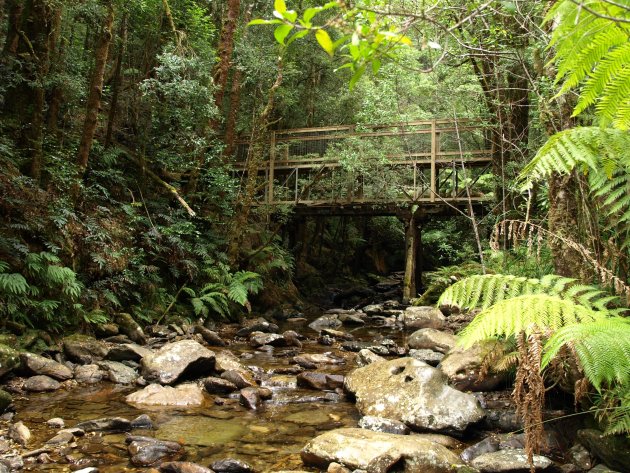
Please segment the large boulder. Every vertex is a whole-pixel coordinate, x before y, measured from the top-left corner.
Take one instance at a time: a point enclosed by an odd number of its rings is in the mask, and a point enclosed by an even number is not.
[[[111,382],[119,384],[133,384],[139,376],[136,370],[117,361],[102,361],[97,363],[98,366],[107,373],[107,377]]]
[[[153,354],[152,350],[146,348],[134,343],[125,343],[127,344],[114,345],[108,352],[107,359],[114,361],[125,361],[129,360],[138,362],[144,358]]]
[[[37,375],[27,379],[23,385],[23,389],[30,392],[41,392],[54,391],[60,388],[62,386],[59,382],[48,376],[42,375]]]
[[[73,372],[66,366],[51,359],[38,355],[30,353],[22,353],[20,357],[22,368],[34,375],[44,375],[62,381],[70,379],[73,377]]]
[[[149,356],[144,357],[141,362],[142,368],[142,375],[148,382],[157,382],[161,384],[173,384],[178,380],[187,377],[198,377],[210,374],[214,370],[215,354],[194,340],[182,340],[164,345],[161,349]]]
[[[83,364],[90,364],[94,362],[105,358],[108,353],[108,348],[107,344],[92,337],[79,334],[75,334],[64,338],[63,343],[64,351],[70,360]]]
[[[507,449],[489,453],[485,453],[472,460],[471,465],[482,473],[518,473],[527,471],[531,471],[527,453],[522,449]],[[533,455],[533,464],[535,471],[548,469],[552,465],[552,461],[546,457],[538,455]]]
[[[485,359],[496,346],[496,342],[482,342],[474,345],[470,348],[466,349],[459,347],[455,347],[449,351],[439,364],[439,368],[448,378],[451,385],[462,391],[490,391],[494,389],[505,380],[505,375],[491,372],[483,378],[480,375],[483,363]]]
[[[20,364],[19,352],[12,348],[4,344],[0,344],[0,378],[6,374],[19,366]]]
[[[462,431],[470,425],[483,419],[485,414],[474,395],[463,393],[447,385],[445,376],[437,369],[412,358],[401,358],[390,361],[373,363],[350,373],[345,380],[345,390],[356,397],[356,405],[361,414],[382,417],[402,421],[413,429],[452,432]]]
[[[630,473],[630,439],[628,436],[616,435],[605,436],[601,431],[593,429],[583,429],[578,431],[578,438],[581,444],[610,468],[618,470],[623,473]]]
[[[403,325],[409,329],[420,329],[425,328],[442,329],[445,325],[445,316],[440,310],[432,306],[409,306],[403,313]]]
[[[120,332],[126,335],[130,339],[134,342],[140,344],[146,344],[147,338],[143,330],[137,322],[133,318],[130,314],[126,313],[117,313],[114,319],[120,328]]]
[[[372,473],[385,473],[396,464],[404,467],[404,473],[442,473],[454,471],[453,466],[460,462],[457,456],[441,445],[415,436],[404,436],[354,428],[343,428],[324,433],[309,442],[301,452],[303,463],[325,469],[332,462],[339,463],[352,470],[357,469],[366,470]]]
[[[409,349],[426,349],[442,353],[446,353],[456,345],[457,341],[457,337],[450,333],[431,328],[423,328],[412,333],[408,340]]]
[[[308,327],[318,332],[324,329],[336,329],[340,327],[342,323],[337,313],[328,313],[318,318],[309,324]]]
[[[140,390],[128,395],[125,399],[127,403],[139,405],[180,406],[199,406],[203,404],[205,399],[202,390],[197,384],[187,383],[174,387],[155,384],[151,384]]]

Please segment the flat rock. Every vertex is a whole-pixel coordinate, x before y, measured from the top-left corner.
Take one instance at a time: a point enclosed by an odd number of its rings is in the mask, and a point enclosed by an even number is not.
[[[255,319],[246,320],[243,324],[241,328],[237,331],[236,336],[241,337],[248,337],[251,333],[255,332],[272,333],[276,333],[279,329],[278,325],[269,322],[260,316],[259,318]]]
[[[26,391],[35,392],[42,392],[53,391],[57,390],[61,388],[61,384],[57,381],[49,376],[42,375],[38,375],[29,378],[24,382],[23,387]]]
[[[228,344],[215,332],[201,325],[195,325],[193,329],[195,334],[200,334],[204,340],[209,346],[213,346],[222,347]]]
[[[218,473],[251,473],[254,471],[252,467],[244,461],[232,458],[226,458],[213,462],[210,466],[212,470]]]
[[[293,358],[293,361],[297,364],[308,369],[314,368],[319,365],[328,364],[341,364],[345,363],[345,359],[329,354],[303,354],[305,355],[300,355]]]
[[[427,349],[445,354],[455,346],[457,342],[457,337],[450,333],[431,328],[423,328],[412,333],[407,341],[410,349]]]
[[[153,351],[134,343],[126,343],[124,344],[116,345],[111,348],[107,356],[108,359],[114,361],[134,361],[138,362],[144,358],[153,354]]]
[[[403,422],[414,429],[450,432],[462,431],[472,424],[481,420],[485,415],[476,398],[471,394],[463,393],[447,385],[445,376],[437,369],[412,358],[401,358],[395,360],[376,363],[355,370],[346,376],[344,389],[356,397],[356,406],[361,414],[383,417]]]
[[[119,362],[113,361],[101,361],[96,364],[106,372],[109,380],[114,383],[121,384],[133,384],[138,377],[138,373],[134,369]]]
[[[380,432],[401,435],[408,435],[410,431],[409,427],[405,424],[399,421],[375,416],[365,416],[360,419],[359,424],[359,428]]]
[[[188,383],[179,385],[175,387],[167,386],[162,386],[158,384],[151,384],[140,390],[128,395],[125,399],[129,404],[148,405],[171,406],[198,406],[203,404],[205,399],[201,388],[195,384]]]
[[[297,386],[303,388],[319,390],[332,390],[343,387],[344,380],[344,376],[317,372],[304,372],[297,375]]]
[[[405,473],[442,473],[451,472],[453,465],[459,463],[459,459],[445,447],[427,440],[410,436],[403,436],[353,428],[344,428],[327,432],[308,442],[300,454],[305,464],[325,469],[332,462],[339,463],[351,469],[367,470],[373,473],[386,473],[393,465],[403,463]]]
[[[109,350],[106,343],[85,335],[76,334],[63,338],[63,348],[65,353],[70,360],[83,364],[90,364],[94,362],[105,358]]]
[[[312,322],[307,326],[318,332],[322,330],[327,328],[332,329],[336,329],[343,325],[339,318],[338,314],[334,313],[329,313],[323,315]]]
[[[266,345],[279,347],[282,346],[286,346],[287,344],[285,337],[282,335],[274,333],[266,333],[258,331],[254,331],[249,336],[249,344],[253,347],[257,348]]]
[[[415,359],[426,363],[432,366],[438,366],[443,359],[445,355],[439,352],[427,349],[410,349],[408,355]]]
[[[386,359],[375,353],[370,350],[362,349],[357,354],[355,361],[359,367],[363,367],[376,362],[386,361]]]
[[[142,375],[148,382],[158,382],[161,384],[172,384],[179,380],[188,376],[201,376],[210,374],[214,370],[215,354],[197,342],[192,340],[182,340],[175,342],[166,344],[155,353],[142,359],[141,363],[142,367]]]
[[[213,470],[192,462],[185,462],[175,461],[173,462],[165,462],[160,465],[159,471],[165,473],[213,473]]]
[[[94,384],[100,382],[106,374],[95,364],[89,364],[87,365],[77,366],[75,369],[75,379],[78,383],[89,384]]]
[[[250,370],[244,366],[236,356],[230,351],[226,350],[222,350],[215,354],[215,370],[218,374],[228,370],[232,370],[242,372],[250,372]]]
[[[455,347],[449,351],[440,363],[439,368],[448,378],[451,385],[462,391],[490,391],[496,388],[501,382],[505,380],[505,374],[489,374],[485,377],[481,379],[480,374],[483,361],[493,348],[497,342],[488,342],[484,343],[477,343],[467,350],[460,347]]]
[[[138,466],[150,466],[155,464],[165,458],[178,456],[183,453],[183,448],[180,444],[176,442],[159,440],[154,438],[141,436],[128,436],[126,440],[132,464]]]
[[[126,432],[131,430],[131,422],[127,419],[120,417],[108,417],[106,418],[102,418],[81,422],[75,425],[74,427],[82,430],[87,433],[92,432]]]
[[[36,375],[45,375],[60,381],[71,379],[73,376],[73,372],[66,366],[51,359],[38,355],[30,353],[22,353],[20,356],[22,367],[29,372]]]
[[[204,379],[204,387],[208,393],[215,394],[227,394],[235,391],[239,389],[235,384],[225,379],[216,377],[209,377]]]
[[[340,340],[351,340],[355,337],[351,334],[343,331],[327,328],[325,328],[320,331],[321,335],[327,335],[335,339]]]
[[[510,449],[506,450],[500,450],[495,452],[487,453],[481,455],[472,460],[471,465],[483,473],[493,473],[522,472],[529,471],[530,467],[527,455],[523,449]],[[542,470],[546,469],[552,465],[552,461],[544,456],[534,455],[533,460],[535,470]]]
[[[227,370],[221,373],[221,378],[230,382],[240,389],[248,387],[256,386],[256,382],[251,372],[247,370],[242,371],[236,370]]]
[[[409,329],[420,329],[425,328],[442,329],[445,325],[446,318],[440,310],[432,306],[412,306],[405,309],[402,317],[404,326]]]

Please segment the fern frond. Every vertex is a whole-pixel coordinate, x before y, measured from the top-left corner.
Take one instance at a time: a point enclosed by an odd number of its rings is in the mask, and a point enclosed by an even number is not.
[[[3,273],[3,271],[0,275],[0,293],[9,293],[15,295],[23,295],[29,292],[30,287],[25,278],[21,274],[17,273]]]
[[[524,332],[528,334],[535,330],[549,330],[554,331],[566,326],[579,323],[597,321],[610,315],[607,311],[596,311],[560,297],[543,294],[536,294],[532,295],[526,295],[500,301],[479,313],[459,335],[459,344],[465,347],[471,347],[475,342],[496,337],[507,337]]]
[[[545,352],[541,365],[544,369],[556,355],[563,346],[568,345],[575,351],[588,379],[595,388],[600,390],[603,383],[611,383],[615,382],[624,385],[630,382],[630,325],[630,319],[619,317],[610,317],[560,328],[548,341],[545,345]]]

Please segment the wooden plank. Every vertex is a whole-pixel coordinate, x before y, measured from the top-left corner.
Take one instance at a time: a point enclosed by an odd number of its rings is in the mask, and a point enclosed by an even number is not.
[[[268,195],[268,203],[273,205],[274,197],[274,178],[275,180],[274,171],[274,166],[276,146],[276,139],[275,132],[271,131],[270,148],[269,170]]]
[[[437,192],[436,173],[437,144],[436,123],[434,120],[431,125],[431,175],[430,179],[431,185],[431,197],[430,195],[431,202],[435,201],[435,197]]]

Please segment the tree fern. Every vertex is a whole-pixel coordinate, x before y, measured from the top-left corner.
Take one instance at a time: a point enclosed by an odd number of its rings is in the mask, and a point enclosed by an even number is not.
[[[466,348],[479,341],[496,337],[509,337],[524,332],[528,334],[536,330],[557,330],[568,325],[599,320],[610,315],[607,311],[593,310],[557,296],[551,296],[543,294],[535,294],[515,297],[498,302],[478,314],[473,320],[459,335],[459,343]]]

